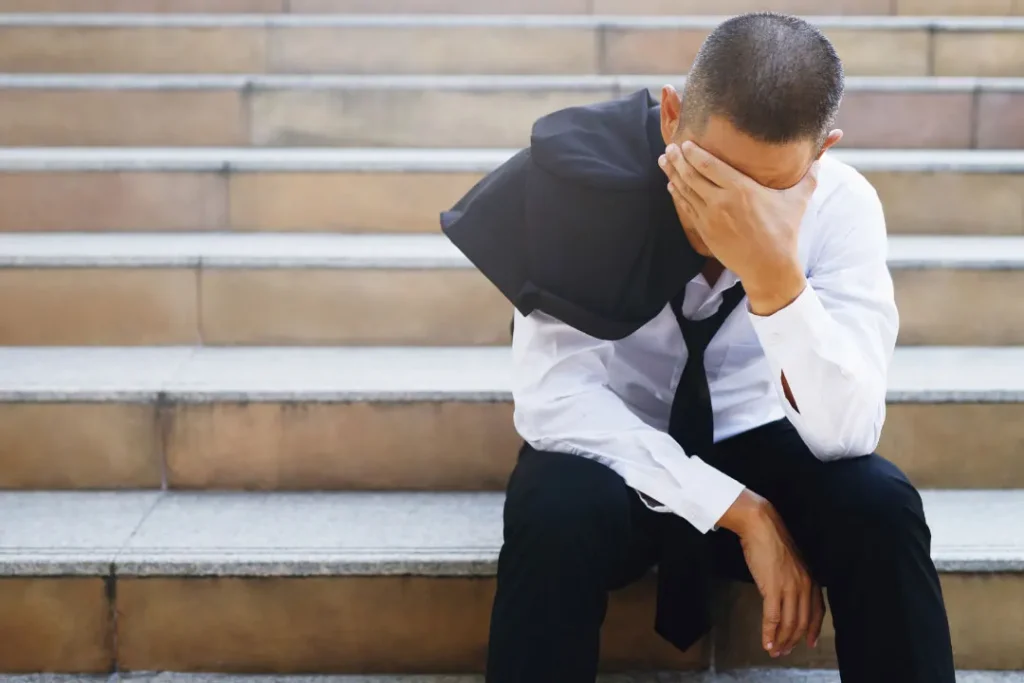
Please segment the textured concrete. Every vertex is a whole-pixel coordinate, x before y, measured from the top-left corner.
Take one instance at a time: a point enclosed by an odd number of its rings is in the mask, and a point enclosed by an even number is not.
[[[409,14],[393,15],[259,15],[231,14],[221,15],[185,14],[167,15],[136,13],[117,14],[40,13],[36,14],[0,14],[0,27],[50,26],[115,27],[181,27],[196,28],[231,27],[380,27],[505,26],[636,27],[713,28],[723,21],[723,16],[602,16],[474,15],[470,14],[450,15]],[[1024,17],[903,17],[881,16],[815,16],[808,19],[821,28],[886,28],[907,30],[936,29],[946,31],[1012,31],[1024,28]]]
[[[175,268],[203,266],[209,268],[323,268],[404,269],[470,268],[472,264],[442,235],[384,235],[278,234],[86,234],[80,233],[26,234],[0,234],[0,267],[124,267],[139,268],[150,267]]]
[[[103,577],[47,576],[0,578],[0,648],[0,671],[8,673],[62,672],[99,673],[112,671],[114,659],[114,633],[113,614],[109,599],[109,582]]]
[[[192,171],[196,172],[267,171],[447,172],[454,173],[488,172],[516,153],[510,149],[362,149],[294,149],[210,148],[197,149],[147,148],[10,148],[0,150],[0,171]],[[915,172],[1024,173],[1024,150],[837,150],[831,154],[863,171]]]
[[[244,269],[279,268],[425,269],[472,269],[468,260],[442,235],[267,234],[183,233],[167,234],[9,233],[0,235],[0,267],[41,268],[240,268]],[[970,270],[999,270],[1024,268],[1024,238],[1005,236],[895,236],[889,236],[889,266],[895,269],[951,268]]]
[[[889,236],[888,260],[890,268],[901,269],[944,268],[994,270],[1019,268],[1024,265],[1024,239],[1016,237],[984,236],[971,237],[949,236],[897,236]]]
[[[231,90],[348,90],[397,91],[420,90],[497,92],[522,90],[531,91],[633,91],[643,88],[658,89],[668,81],[680,87],[685,84],[686,74],[673,75],[581,74],[570,76],[563,75],[395,74],[266,74],[244,75],[206,74],[28,74],[4,73],[0,76],[0,88],[15,90],[158,90],[162,91]],[[1024,77],[917,77],[849,76],[845,83],[845,93],[868,92],[954,93],[989,92],[1021,92],[1024,88]]]
[[[964,347],[905,347],[897,349],[890,369],[888,400],[892,402],[1015,402],[1024,397],[1024,348],[1016,347],[983,349]]]
[[[185,363],[197,350],[190,348],[166,348],[146,347],[124,348],[21,348],[7,347],[0,350],[0,401],[96,401],[151,402],[172,378],[180,373]]]
[[[109,572],[118,550],[123,547],[159,498],[159,493],[104,493],[96,492],[34,493],[2,492],[0,496],[0,567],[0,576],[23,575],[39,576],[76,574],[87,575],[102,575]]]
[[[505,348],[147,348],[7,348],[0,348],[0,401],[152,401],[158,393],[177,402],[257,401],[508,401],[509,350]],[[986,402],[1019,402],[1024,400],[1024,348],[930,347],[897,347],[890,375],[888,401],[900,403]]]
[[[128,544],[118,560],[118,573],[126,575],[363,575],[469,575],[490,574],[500,536],[502,496],[493,494],[371,494],[176,494],[165,496]]]
[[[316,676],[244,675],[166,673],[122,673],[109,676],[97,676],[54,674],[14,675],[0,676],[0,683],[134,683],[483,683],[483,677],[471,675],[410,675],[392,676],[386,675]],[[702,672],[615,674],[600,675],[597,683],[839,683],[838,672],[826,670],[763,669],[751,669],[744,671],[714,673]],[[957,671],[957,683],[1024,683],[1024,672],[974,671]]]
[[[195,233],[158,234],[80,233],[0,233],[0,343],[11,346],[192,344],[209,345],[467,346],[507,344],[510,304],[443,235],[399,235]],[[967,237],[891,236],[889,262],[895,278],[897,302],[901,312],[900,344],[1000,346],[1024,343],[1024,299],[1006,299],[1002,293],[1024,287],[1024,237]]]
[[[128,576],[490,576],[493,572],[501,537],[502,493],[105,493],[34,493],[0,493],[0,511],[8,522],[0,539],[4,572],[10,575],[105,574],[113,561],[118,574]],[[933,555],[941,571],[983,573],[1024,572],[1024,491],[926,491],[922,494],[933,533]]]

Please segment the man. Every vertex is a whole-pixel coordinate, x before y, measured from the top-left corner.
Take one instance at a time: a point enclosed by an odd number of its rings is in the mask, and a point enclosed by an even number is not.
[[[663,88],[660,108],[635,97],[602,107],[573,109],[537,123],[531,148],[472,191],[444,220],[447,233],[515,303],[513,387],[516,427],[526,442],[508,486],[487,672],[490,683],[588,683],[596,677],[599,636],[609,593],[659,566],[658,631],[681,648],[708,630],[707,600],[712,576],[754,580],[763,598],[762,647],[774,657],[786,656],[800,641],[816,646],[825,610],[820,587],[827,587],[841,675],[846,683],[953,683],[954,675],[949,631],[919,494],[895,466],[874,454],[885,415],[886,376],[899,325],[886,258],[885,224],[878,196],[861,174],[825,154],[843,135],[831,128],[844,88],[841,64],[831,44],[817,29],[794,17],[757,13],[728,20],[710,35],[696,59],[681,97],[670,87]],[[597,192],[542,197],[543,188],[571,177]],[[580,225],[580,204],[601,206],[592,223]],[[657,190],[636,189],[633,179],[658,174]],[[635,170],[637,149],[652,173]],[[671,242],[670,232],[686,236],[685,248]],[[567,250],[565,234],[578,240],[575,253]]]

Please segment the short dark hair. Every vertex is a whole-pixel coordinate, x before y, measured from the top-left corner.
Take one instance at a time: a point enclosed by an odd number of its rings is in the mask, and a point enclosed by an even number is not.
[[[844,78],[842,64],[831,42],[816,28],[800,18],[774,13],[765,12],[741,15],[725,21],[712,32],[701,47],[685,84],[683,98],[683,121],[689,128],[700,132],[711,115],[723,116],[738,129],[766,143],[782,143],[808,138],[822,142],[834,120],[843,94]]]

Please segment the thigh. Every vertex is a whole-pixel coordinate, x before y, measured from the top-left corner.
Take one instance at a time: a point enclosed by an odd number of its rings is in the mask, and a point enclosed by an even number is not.
[[[538,451],[525,444],[509,482],[504,509],[504,532],[507,543],[512,535],[538,540],[529,546],[551,555],[582,550],[593,552],[608,566],[602,568],[602,574],[608,577],[608,590],[620,588],[640,578],[658,562],[666,517],[648,509],[622,478],[607,466],[581,456],[556,452]]]
[[[824,462],[814,456],[788,421],[779,421],[751,431],[721,443],[716,448],[713,464],[771,502],[779,511],[814,574],[822,583],[826,583],[832,566],[841,559],[838,555],[852,547],[853,536],[867,534],[877,537],[886,535],[908,518],[923,525],[924,516],[920,497],[905,475],[894,464],[875,454]]]

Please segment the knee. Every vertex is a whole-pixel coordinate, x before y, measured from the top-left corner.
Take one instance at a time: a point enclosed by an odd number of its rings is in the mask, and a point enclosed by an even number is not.
[[[890,463],[875,456],[876,460],[859,471],[851,473],[844,493],[835,499],[837,517],[847,533],[859,529],[873,545],[892,543],[893,548],[905,547],[907,538],[930,539],[921,497],[917,490],[900,470]]]
[[[603,465],[571,455],[540,453],[536,457],[550,457],[559,461],[547,463],[543,475],[510,487],[505,509],[505,540],[521,549],[542,553],[547,561],[556,561],[560,558],[593,558],[594,554],[605,552],[628,540],[629,518],[628,490],[621,478]]]

